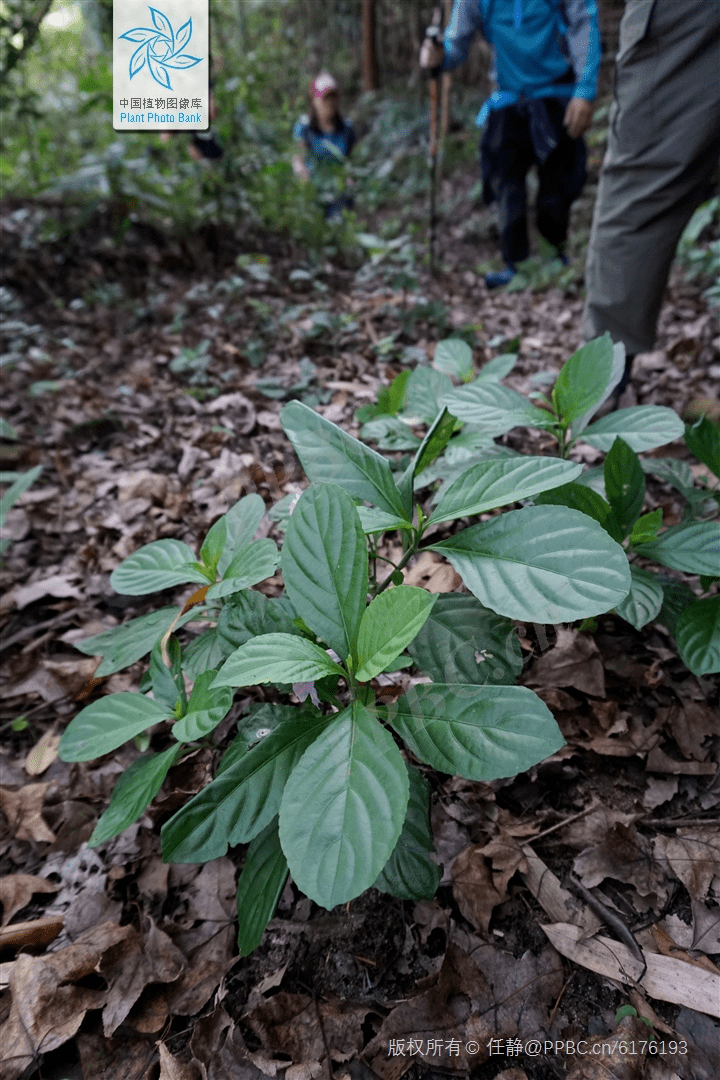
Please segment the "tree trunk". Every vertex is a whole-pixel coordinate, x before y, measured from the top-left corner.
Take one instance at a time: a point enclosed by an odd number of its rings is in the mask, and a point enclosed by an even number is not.
[[[376,23],[375,0],[362,0],[362,79],[364,92],[379,89],[378,69],[376,47]]]
[[[22,5],[14,4],[6,5],[0,21],[2,33],[2,70],[0,70],[0,85],[5,82],[9,73],[20,61],[33,44],[38,34],[41,23],[50,10],[53,0],[43,0],[31,6],[26,2]],[[19,35],[20,41],[15,40]]]

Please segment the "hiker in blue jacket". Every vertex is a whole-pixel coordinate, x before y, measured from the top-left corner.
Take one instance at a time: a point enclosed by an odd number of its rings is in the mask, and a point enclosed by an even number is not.
[[[311,83],[309,112],[295,123],[293,134],[298,149],[293,158],[293,171],[301,178],[315,182],[327,220],[338,220],[343,209],[352,209],[353,201],[344,189],[351,184],[344,167],[356,141],[356,136],[352,123],[340,113],[338,84],[333,76],[326,72],[318,75]]]
[[[538,166],[539,182],[536,211],[538,229],[564,262],[571,204],[580,194],[586,180],[586,148],[582,136],[591,123],[601,48],[595,0],[456,0],[442,45],[425,40],[419,62],[425,68],[447,71],[461,64],[467,57],[474,34],[481,33],[494,50],[492,76],[497,88],[481,109],[476,122],[484,129],[481,142],[481,170],[485,202],[498,202],[504,270],[484,277],[488,289],[508,284],[516,272],[516,264],[528,257],[526,176],[533,163]]]

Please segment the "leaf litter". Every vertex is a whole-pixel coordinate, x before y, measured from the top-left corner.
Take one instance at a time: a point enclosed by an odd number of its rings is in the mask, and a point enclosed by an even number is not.
[[[42,486],[27,491],[8,519],[16,538],[5,554],[2,601],[4,724],[23,718],[3,747],[1,865],[0,1046],[8,1079],[44,1075],[61,1060],[90,1080],[149,1077],[153,1080],[218,1080],[280,1076],[280,1080],[425,1078],[438,1070],[517,1080],[553,1077],[705,1080],[716,1075],[720,873],[718,680],[694,678],[680,663],[660,627],[641,634],[605,615],[592,635],[569,628],[518,627],[526,684],[537,690],[558,718],[568,745],[518,778],[480,784],[432,775],[434,837],[444,876],[435,900],[410,904],[371,892],[332,914],[321,911],[287,885],[260,949],[242,961],[236,956],[234,892],[243,849],[203,867],[161,864],[158,827],[204,780],[213,754],[204,750],[172,772],[156,803],[132,829],[92,852],[85,845],[117,777],[133,760],[127,747],[93,765],[66,765],[55,757],[57,734],[90,694],[137,688],[140,666],[94,678],[98,661],[74,651],[73,644],[150,610],[142,599],[113,595],[108,575],[125,556],[151,540],[172,536],[194,546],[212,521],[246,492],[258,491],[269,505],[300,490],[304,481],[276,419],[282,401],[298,396],[353,431],[355,407],[375,399],[409,357],[429,360],[437,340],[473,324],[474,359],[483,363],[518,338],[520,354],[507,385],[527,393],[537,372],[558,367],[578,343],[581,300],[552,289],[522,297],[485,294],[461,244],[441,282],[422,279],[423,296],[414,304],[379,280],[355,281],[347,266],[324,267],[324,292],[288,293],[292,251],[274,251],[268,274],[238,280],[230,263],[205,278],[161,249],[148,255],[160,267],[154,280],[131,279],[131,305],[67,304],[87,288],[81,257],[61,279],[46,262],[42,275],[59,303],[50,306],[28,275],[29,254],[8,273],[36,335],[5,377],[5,410],[20,439],[1,448],[16,469],[44,463]],[[694,399],[709,398],[717,331],[696,292],[676,281],[661,318],[657,350],[638,360],[639,402],[683,409]],[[688,1040],[689,1055],[605,1056],[587,1063],[567,1055],[517,1061],[487,1049],[528,1040],[647,1038],[648,1024],[633,1016],[616,1022],[616,1009],[630,1001],[662,1037]],[[458,588],[455,572],[427,551],[411,567],[405,581],[440,593]],[[91,226],[80,239],[107,280],[124,273],[122,249],[111,254]],[[677,491],[652,482],[648,497],[671,524],[683,514]],[[267,343],[262,368],[251,367],[259,339]],[[514,449],[544,450],[516,432]]]

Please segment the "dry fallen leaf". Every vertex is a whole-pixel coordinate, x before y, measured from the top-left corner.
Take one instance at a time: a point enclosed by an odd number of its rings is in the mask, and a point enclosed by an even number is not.
[[[342,1062],[361,1050],[363,1044],[362,1027],[369,1007],[348,1002],[328,1001],[318,1002],[304,995],[281,992],[258,1005],[243,1018],[262,1041],[265,1049],[275,1053],[286,1054],[295,1065],[320,1061],[326,1057],[326,1046],[333,1061]]]
[[[68,597],[78,599],[82,598],[82,592],[80,586],[76,584],[78,578],[77,574],[57,574],[42,580],[36,581],[25,586],[15,588],[3,598],[3,608],[21,610],[37,600],[49,596],[61,598]]]
[[[642,897],[650,897],[652,902],[663,903],[668,893],[667,878],[654,855],[649,841],[632,825],[625,825],[619,822],[609,829],[603,841],[596,846],[580,854],[574,861],[574,868],[586,888],[592,888],[608,877],[631,884]]]
[[[19,840],[30,840],[38,842],[52,843],[56,837],[42,818],[41,811],[49,784],[28,784],[18,790],[0,786],[0,807],[5,815],[13,835]]]
[[[151,1043],[146,1039],[139,1039],[126,1036],[115,1039],[106,1039],[98,1025],[93,1024],[92,1030],[87,1030],[87,1022],[75,1039],[84,1076],[96,1080],[143,1080],[152,1073],[150,1069],[155,1051]]]
[[[57,758],[59,745],[61,736],[56,734],[52,730],[48,730],[40,739],[28,754],[25,763],[25,771],[31,776],[42,775]]]
[[[432,1052],[393,1057],[388,1055],[389,1039],[406,1040],[410,1037],[421,1042],[427,1051],[427,1040],[459,1040],[459,1054],[442,1056],[442,1068],[465,1072],[487,1060],[486,1045],[490,1038],[500,1034],[491,1015],[485,1020],[482,1015],[492,1008],[493,998],[487,981],[475,962],[451,942],[448,946],[440,972],[420,981],[421,992],[394,1008],[385,1019],[379,1031],[364,1050],[363,1057],[382,1080],[398,1080],[415,1061],[431,1066],[438,1063]],[[469,1041],[479,1044],[479,1052],[472,1054],[464,1049]]]
[[[61,915],[53,915],[0,927],[0,950],[39,949],[53,941],[62,932],[64,919]]]
[[[189,886],[185,922],[187,927],[172,932],[173,942],[187,958],[188,964],[180,977],[169,989],[168,1005],[173,1014],[192,1015],[203,1008],[230,967],[238,961],[232,954],[233,941],[236,934],[235,919],[235,869],[229,858],[220,858],[205,864]]]
[[[675,877],[683,883],[693,900],[700,901],[704,900],[713,879],[720,874],[720,829],[713,824],[706,827],[686,828],[672,835],[660,834],[653,839],[653,846],[656,857],[667,864]]]
[[[694,958],[686,951],[681,948],[657,923],[650,928],[655,944],[662,955],[671,956],[702,968],[720,976],[720,970],[705,956]]]
[[[715,709],[700,702],[690,701],[681,706],[676,706],[658,711],[669,723],[671,734],[686,758],[705,761],[710,753],[710,742],[713,736],[720,736],[720,720]]]
[[[433,552],[423,551],[410,569],[404,570],[404,585],[424,587],[431,593],[455,592],[462,583],[461,579],[448,562]]]
[[[141,934],[129,927],[132,932],[122,941],[105,953],[98,968],[109,985],[107,1003],[103,1011],[103,1026],[106,1036],[112,1036],[138,1000],[148,984],[167,984],[179,978],[186,966],[186,958],[166,934],[157,927],[151,918],[147,915]]]
[[[102,1007],[105,1000],[105,991],[61,984],[61,975],[42,958],[21,955],[15,962],[9,979],[12,1002],[9,1017],[0,1030],[0,1063],[4,1065],[3,1080],[17,1080],[36,1059],[37,1054],[47,1053],[63,1044],[76,1034],[88,1010]]]
[[[173,1056],[164,1043],[160,1041],[158,1048],[160,1059],[160,1075],[159,1080],[201,1080],[200,1066],[195,1063],[186,1063]]]
[[[565,922],[541,926],[558,952],[584,967],[610,978],[631,985],[639,980],[641,989],[651,998],[683,1005],[715,1017],[720,1016],[720,976],[673,958],[645,951],[647,969],[643,975],[641,962],[620,942],[598,935],[588,940],[580,928]]]
[[[450,871],[453,885],[453,894],[464,917],[483,934],[487,934],[493,909],[508,898],[507,884],[517,870],[523,871],[527,869],[527,861],[520,844],[503,829],[500,834],[484,846],[472,846],[458,856],[453,863]]]
[[[535,687],[570,687],[594,697],[604,698],[606,696],[603,663],[597,644],[593,638],[580,632],[559,627],[555,646],[536,660],[526,681],[527,685]]]
[[[0,879],[0,902],[3,906],[2,926],[6,925],[14,915],[28,904],[35,893],[57,893],[57,887],[45,879],[37,876],[25,874],[10,874]]]
[[[588,1055],[575,1063],[568,1074],[567,1080],[642,1080],[645,1072],[644,1065],[646,1058],[640,1051],[641,1044],[647,1042],[651,1030],[640,1020],[632,1015],[620,1020],[615,1031],[606,1036],[598,1036],[588,1039]]]

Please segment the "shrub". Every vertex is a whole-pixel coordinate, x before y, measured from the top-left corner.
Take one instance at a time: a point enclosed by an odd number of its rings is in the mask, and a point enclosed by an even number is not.
[[[409,461],[394,472],[389,461],[298,401],[284,406],[280,419],[311,483],[288,510],[282,554],[271,539],[253,540],[265,508],[258,495],[247,495],[211,527],[197,558],[186,544],[168,538],[150,543],[126,559],[110,577],[115,590],[134,596],[190,583],[196,588],[180,611],[168,607],[81,643],[82,652],[104,655],[97,675],[109,674],[150,653],[149,669],[138,693],[111,694],[81,710],[64,733],[59,753],[67,761],[89,760],[146,735],[155,724],[170,723],[168,749],[141,756],[121,778],[89,842],[101,844],[138,819],[160,788],[170,767],[209,738],[231,709],[234,688],[271,684],[271,701],[253,706],[241,719],[213,779],[163,825],[163,859],[198,863],[223,856],[231,845],[249,844],[238,887],[239,947],[244,955],[258,944],[289,872],[305,894],[327,909],[352,899],[373,886],[404,898],[432,897],[439,881],[429,826],[429,785],[413,761],[476,781],[514,775],[559,749],[563,739],[548,708],[530,689],[513,685],[522,666],[513,619],[541,623],[586,619],[624,604],[633,583],[626,553],[604,524],[572,505],[526,505],[458,530],[457,522],[572,486],[582,475],[583,465],[553,457],[495,457],[474,463],[445,488],[431,513],[414,499],[415,481],[447,449],[457,420],[442,407]],[[403,583],[403,570],[421,547],[449,559],[470,593],[437,596]],[[601,379],[576,386],[574,371],[585,375],[582,349],[556,387],[557,421],[567,447],[572,417],[586,416],[607,389]],[[400,671],[412,662],[432,680],[412,684],[390,705],[378,693],[377,676]],[[390,530],[402,536],[402,555],[383,580],[378,575],[379,536]],[[196,617],[212,624],[187,645],[181,645],[175,631]],[[252,587],[274,574],[279,561],[285,589],[271,599]],[[610,372],[614,353],[608,339],[589,351]],[[622,493],[626,528],[637,510],[637,494]]]

